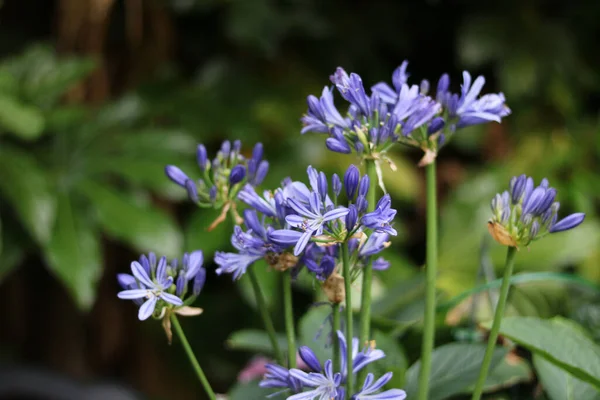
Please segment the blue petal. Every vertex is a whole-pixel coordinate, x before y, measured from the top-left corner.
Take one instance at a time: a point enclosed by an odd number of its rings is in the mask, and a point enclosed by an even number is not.
[[[157,297],[153,296],[152,297],[142,304],[142,305],[139,310],[138,315],[139,320],[145,320],[149,318],[152,314],[154,312],[157,301]]]

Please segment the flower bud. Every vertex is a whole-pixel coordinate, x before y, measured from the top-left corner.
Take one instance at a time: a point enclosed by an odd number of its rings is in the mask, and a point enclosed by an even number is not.
[[[551,226],[549,230],[550,233],[554,233],[569,230],[574,228],[582,223],[585,217],[585,213],[574,213],[562,219]]]
[[[188,179],[185,183],[186,191],[187,189],[188,196],[193,202],[198,203],[199,201],[198,193],[197,188],[195,182],[190,179]]]
[[[205,268],[201,267],[194,278],[192,291],[194,296],[198,296],[200,293],[203,287],[206,280],[206,270]]]
[[[182,170],[175,166],[171,165],[167,165],[165,168],[165,172],[168,178],[175,183],[185,188],[186,182],[186,181],[190,179]]]
[[[244,166],[239,164],[235,166],[234,166],[231,171],[230,173],[229,180],[232,185],[234,185],[242,181],[244,178],[246,174],[246,170]]]
[[[359,196],[361,196],[361,195],[366,197],[369,190],[369,186],[370,182],[368,175],[365,175],[361,178],[358,191]]]
[[[344,185],[347,196],[349,201],[353,200],[356,194],[359,182],[360,173],[357,167],[351,164],[345,173],[344,178]]]
[[[316,372],[318,373],[322,371],[321,365],[317,357],[313,351],[309,347],[305,346],[299,346],[298,353],[300,357],[304,362],[308,366],[312,372]]]
[[[435,117],[431,122],[428,127],[427,133],[428,135],[432,135],[440,131],[445,125],[445,120],[441,117]]]
[[[332,185],[333,191],[336,197],[339,196],[340,193],[342,188],[342,184],[340,178],[337,174],[334,173],[332,177]]]
[[[328,183],[326,175],[322,172],[319,172],[318,179],[317,184],[318,182],[318,187],[321,200],[322,201],[324,202],[327,196],[328,190]]]
[[[207,151],[204,145],[200,143],[197,147],[197,162],[201,171],[203,171],[206,169],[208,161],[207,155]]]
[[[358,218],[358,212],[356,206],[352,203],[348,208],[349,211],[346,215],[345,220],[346,230],[349,232],[353,230],[357,222]]]

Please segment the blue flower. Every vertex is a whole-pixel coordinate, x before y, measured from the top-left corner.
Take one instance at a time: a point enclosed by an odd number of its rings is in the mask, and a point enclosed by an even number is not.
[[[214,258],[215,263],[219,266],[216,271],[217,275],[225,274],[232,274],[234,280],[239,279],[246,271],[249,266],[266,255],[269,249],[266,242],[251,231],[245,232],[238,226],[234,226],[234,232],[231,237],[231,243],[238,252],[237,253],[225,252],[216,252]]]
[[[293,199],[288,199],[288,205],[299,215],[288,215],[286,218],[287,223],[291,226],[302,230],[303,232],[294,248],[294,255],[297,256],[302,252],[313,235],[320,235],[323,231],[323,225],[328,222],[336,220],[345,216],[348,212],[348,208],[335,208],[324,213],[322,211],[322,207],[317,193],[311,192],[309,199],[309,207],[306,207]]]
[[[287,400],[311,400],[317,398],[323,400],[343,400],[346,393],[347,363],[346,342],[342,332],[338,330],[337,335],[340,351],[340,371],[334,371],[332,359],[326,360],[322,366],[314,352],[308,346],[301,346],[298,351],[300,357],[310,369],[309,373],[298,369],[290,369],[289,372],[283,367],[272,364],[267,365],[267,374],[259,386],[283,389],[280,393],[287,390],[293,393]],[[373,374],[368,374],[360,390],[355,393],[349,393],[352,400],[404,400],[407,394],[399,389],[392,389],[380,392],[384,385],[388,383],[392,377],[392,372],[384,374],[380,379],[375,381]],[[385,357],[384,352],[371,346],[359,351],[358,344],[358,338],[354,338],[352,345],[352,372],[354,376],[368,365]]]
[[[362,217],[361,222],[364,226],[377,232],[387,233],[394,236],[397,235],[397,231],[391,227],[390,223],[392,222],[396,214],[396,210],[391,208],[391,199],[388,193],[378,201],[376,208],[373,212],[367,214]]]
[[[560,205],[556,200],[557,190],[549,186],[548,179],[543,179],[538,187],[534,187],[533,179],[524,175],[510,179],[509,190],[495,196],[492,200],[491,205],[493,216],[488,223],[488,230],[495,240],[502,244],[514,247],[524,246],[549,234],[572,229],[582,223],[585,217],[584,213],[574,213],[557,222]]]
[[[178,297],[168,292],[173,283],[173,277],[167,275],[167,264],[166,257],[161,257],[156,268],[151,271],[155,277],[152,278],[149,270],[152,266],[145,267],[137,261],[131,262],[131,268],[133,276],[125,274],[119,275],[118,279],[121,284],[125,283],[127,289],[118,293],[118,297],[122,299],[135,300],[146,299],[139,309],[138,318],[143,321],[148,318],[154,313],[157,303],[161,300],[166,303],[176,306],[183,306],[183,301]]]
[[[171,165],[165,166],[165,173],[169,179],[186,190],[190,199],[199,206],[221,208],[225,210],[224,215],[231,208],[230,201],[245,184],[255,187],[261,184],[265,178],[269,168],[269,163],[263,159],[263,147],[261,143],[257,143],[254,148],[250,159],[246,159],[241,153],[241,142],[237,140],[232,144],[228,141],[224,141],[215,158],[211,162],[208,158],[206,147],[201,144],[197,146],[196,156],[199,168],[202,173],[201,179],[197,180],[192,179],[178,167]]]
[[[362,388],[359,392],[352,397],[352,400],[404,400],[406,397],[406,392],[399,389],[392,389],[377,393],[386,384],[390,381],[393,375],[390,371],[376,381],[373,374],[369,373],[366,378]]]
[[[449,92],[449,76],[443,75],[438,84],[437,94],[437,98],[447,110],[449,118],[458,118],[457,128],[484,123],[492,121],[497,122],[501,122],[501,118],[509,115],[512,111],[505,105],[505,98],[502,93],[485,95],[478,98],[485,83],[485,78],[481,75],[471,84],[472,78],[468,71],[463,71],[463,82],[460,96]]]

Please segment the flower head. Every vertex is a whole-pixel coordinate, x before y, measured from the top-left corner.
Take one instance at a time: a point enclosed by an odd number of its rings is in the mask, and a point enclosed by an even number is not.
[[[257,143],[253,149],[251,157],[247,158],[241,154],[242,143],[237,139],[232,145],[229,141],[224,141],[214,160],[209,160],[205,146],[201,144],[197,146],[197,160],[202,176],[199,180],[192,179],[178,167],[171,165],[166,166],[165,173],[169,179],[186,190],[190,199],[201,207],[210,207],[222,209],[222,213],[208,229],[211,230],[226,218],[227,213],[231,210],[239,223],[241,219],[237,215],[235,201],[237,193],[246,186],[257,187],[265,178],[269,168],[269,163],[263,159],[263,147],[261,143]]]
[[[192,289],[192,297],[198,296],[205,282],[206,272],[202,266],[203,260],[202,250],[183,255],[180,268],[177,259],[173,260],[169,266],[164,256],[157,260],[155,254],[142,255],[139,260],[131,263],[132,274],[117,274],[117,280],[124,290],[118,293],[119,298],[132,300],[140,307],[138,315],[139,320],[145,320],[153,315],[157,316],[163,313],[163,309],[173,310],[177,311],[186,308],[182,312],[189,312],[191,307],[184,307],[184,299],[190,282]]]
[[[338,400],[343,400],[346,393],[347,370],[346,366],[349,361],[352,365],[352,374],[355,375],[368,365],[385,357],[384,352],[371,345],[359,351],[358,338],[353,338],[351,355],[352,359],[348,361],[346,349],[346,341],[342,331],[337,331],[337,337],[340,348],[340,371],[334,371],[333,362],[330,358],[322,364],[312,350],[306,346],[300,347],[298,353],[301,358],[309,369],[308,372],[297,369],[288,370],[272,363],[267,366],[268,372],[259,386],[264,387],[272,387],[286,390],[292,393],[287,399],[298,400],[311,400],[316,398],[327,400],[333,399]],[[399,389],[392,389],[381,392],[382,387],[389,382],[393,375],[389,371],[376,381],[373,374],[368,374],[360,389],[354,393],[349,393],[351,398],[357,400],[402,400],[406,398],[406,393]]]
[[[557,190],[549,186],[547,179],[543,179],[538,187],[534,187],[533,179],[524,175],[511,178],[509,190],[495,196],[491,203],[493,216],[488,223],[488,230],[495,240],[502,244],[515,247],[524,246],[549,234],[571,229],[582,223],[585,217],[584,213],[574,213],[558,221],[559,203],[555,201]]]

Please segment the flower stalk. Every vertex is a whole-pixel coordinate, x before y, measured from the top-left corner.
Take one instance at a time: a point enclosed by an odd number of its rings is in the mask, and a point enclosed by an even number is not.
[[[332,304],[332,336],[333,358],[334,371],[340,371],[340,350],[339,341],[337,338],[336,333],[341,330],[340,323],[340,306],[338,303]]]
[[[254,268],[249,268],[247,271],[252,285],[256,300],[258,310],[260,311],[263,322],[271,343],[275,357],[280,364],[280,365],[284,365],[284,359],[277,340],[276,334],[272,320],[268,312],[268,309],[261,290]]]
[[[516,247],[508,247],[503,279],[498,303],[495,312],[492,326],[488,340],[487,346],[480,372],[473,394],[472,400],[480,400],[491,362],[494,350],[499,333],[502,317],[503,317],[510,287],[510,280],[514,267],[514,262],[517,249]]]
[[[200,382],[204,388],[210,400],[216,400],[216,396],[209,383],[198,361],[195,356],[179,322],[175,314],[171,314],[171,322],[178,336],[187,355],[198,378]]]
[[[370,338],[371,306],[372,277],[373,273],[372,263],[370,263],[364,267],[363,276],[361,298],[361,304],[359,324],[360,328],[359,335],[359,343],[362,344],[366,343]],[[374,159],[365,159],[366,171],[369,178],[369,190],[367,196],[368,206],[367,210],[369,212],[374,211],[376,202],[375,199],[376,190],[378,181],[376,167]],[[358,381],[363,381],[368,371],[364,370],[358,374]]]
[[[425,167],[426,171],[426,284],[426,299],[424,321],[424,328],[422,342],[421,365],[419,380],[418,400],[427,400],[429,391],[429,380],[431,369],[431,363],[435,337],[436,284],[437,270],[437,206],[436,165],[435,160]]]
[[[346,343],[348,344],[346,347],[346,360],[350,360],[346,363],[347,367],[347,377],[346,388],[347,386],[346,394],[348,395],[353,392],[353,366],[351,361],[352,359],[353,322],[352,304],[351,297],[351,276],[349,254],[348,245],[345,241],[341,246],[342,259],[343,265],[343,273],[345,285],[346,298],[345,296],[346,305],[345,309],[346,313]]]
[[[295,333],[292,300],[292,285],[291,270],[289,269],[282,272],[284,305],[285,323],[287,340],[288,354],[288,367],[291,369],[296,367],[296,352]]]

